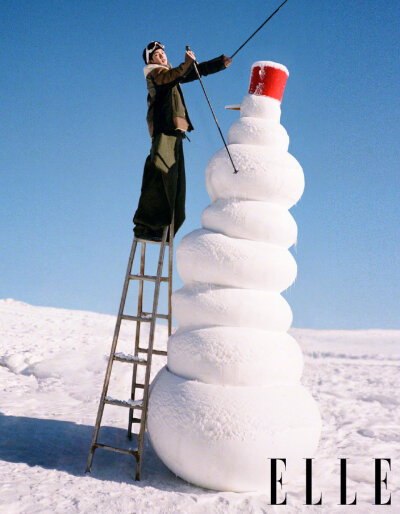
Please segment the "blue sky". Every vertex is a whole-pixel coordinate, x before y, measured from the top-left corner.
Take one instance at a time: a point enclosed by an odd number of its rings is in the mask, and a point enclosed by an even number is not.
[[[34,304],[116,314],[132,237],[132,219],[139,195],[143,166],[150,144],[146,124],[146,93],[141,52],[148,41],[155,39],[165,42],[168,59],[177,66],[183,59],[185,44],[190,44],[200,62],[224,53],[231,55],[278,5],[280,1],[205,1],[197,2],[85,1],[21,1],[0,3],[0,95],[1,251],[0,298],[8,297]],[[400,4],[396,1],[340,0],[319,2],[290,0],[238,55],[228,70],[205,79],[205,85],[225,135],[238,114],[223,109],[226,104],[240,102],[247,91],[251,65],[255,60],[272,60],[286,65],[290,72],[282,104],[282,123],[290,134],[290,151],[303,167],[306,180],[305,194],[292,211],[299,228],[298,246],[292,250],[298,263],[298,279],[285,295],[293,310],[295,327],[322,328],[400,328],[399,260],[400,182],[398,151],[399,127],[399,40]],[[205,166],[221,142],[198,82],[184,85],[184,94],[195,129],[185,148],[187,179],[187,219],[176,240],[200,225],[201,212],[209,202],[204,182]],[[182,284],[176,275],[174,289]]]

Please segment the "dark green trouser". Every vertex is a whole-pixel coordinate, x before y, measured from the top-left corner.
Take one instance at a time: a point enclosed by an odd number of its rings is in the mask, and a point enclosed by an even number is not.
[[[185,220],[185,201],[186,187],[182,135],[178,133],[173,135],[161,134],[154,136],[150,154],[147,158],[144,168],[141,191],[138,207],[132,221],[136,224],[135,233],[139,232],[144,228],[160,233],[164,227],[171,223],[173,211],[174,213],[175,234]]]

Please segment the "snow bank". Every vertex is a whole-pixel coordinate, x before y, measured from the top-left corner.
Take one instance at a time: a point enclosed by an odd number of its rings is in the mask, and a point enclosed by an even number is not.
[[[35,512],[135,512],[157,514],[173,513],[250,512],[271,512],[270,493],[254,493],[206,492],[181,480],[161,463],[146,436],[141,482],[135,482],[133,457],[97,450],[90,475],[84,473],[115,324],[115,316],[72,310],[33,306],[19,301],[0,300],[0,323],[2,330],[0,347],[0,513]],[[398,498],[397,486],[400,482],[400,468],[393,464],[400,461],[399,429],[400,419],[400,330],[324,330],[293,329],[289,332],[299,343],[306,359],[302,382],[318,401],[323,418],[322,440],[313,462],[313,478],[314,502],[323,492],[323,507],[305,507],[305,467],[290,483],[285,472],[282,496],[287,492],[289,504],[283,508],[283,513],[336,512],[339,499],[339,456],[348,458],[348,493],[357,491],[357,512],[372,513],[381,510],[373,505],[373,457],[392,457],[392,470],[388,472],[388,492],[382,487],[383,502],[392,493],[392,511]],[[212,327],[187,333],[188,338],[187,361],[191,354],[202,361],[193,373],[205,366],[211,367],[206,375],[194,380],[225,380],[227,385],[232,378],[223,363],[224,354],[246,383],[251,377],[236,358],[236,351],[247,361],[254,358],[263,345],[263,336],[256,330],[235,328],[231,334],[228,327]],[[137,442],[126,440],[127,409],[107,405],[104,413],[103,442],[133,446]],[[112,396],[129,399],[132,366],[116,362],[111,379]],[[132,353],[132,332],[122,328],[120,352]],[[166,326],[157,326],[155,344],[157,348],[166,349]],[[287,345],[274,333],[266,333],[265,344]],[[165,365],[166,358],[154,356],[151,376]],[[200,351],[203,344],[211,344],[216,356],[215,366],[210,355]],[[169,360],[175,359],[175,335],[169,342]],[[254,362],[253,369],[262,381],[261,364]],[[143,324],[141,336],[147,338],[149,328]],[[301,434],[293,434],[293,441],[301,445]],[[231,335],[236,350],[229,350],[229,340]],[[246,458],[235,467],[241,469]],[[343,512],[355,510],[343,506]],[[178,343],[184,352],[185,342]]]

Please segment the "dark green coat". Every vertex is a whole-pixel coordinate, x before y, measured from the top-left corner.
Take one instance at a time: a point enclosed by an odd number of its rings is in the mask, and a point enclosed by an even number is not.
[[[146,77],[149,92],[148,99],[148,114],[147,119],[152,140],[152,145],[150,153],[146,160],[143,175],[141,194],[138,207],[134,216],[135,233],[139,238],[150,234],[161,235],[163,227],[170,225],[174,213],[175,233],[185,220],[185,204],[186,182],[182,140],[184,136],[181,124],[185,126],[184,130],[191,131],[193,127],[188,114],[180,84],[196,80],[197,75],[192,65],[182,64],[176,68],[153,65],[152,70]],[[201,75],[207,75],[225,69],[223,55],[210,61],[198,64],[198,69]]]
[[[161,133],[172,133],[177,127],[175,118],[185,118],[188,124],[188,131],[193,130],[193,126],[190,120],[184,99],[180,84],[193,81],[197,79],[197,75],[192,64],[187,66],[183,63],[176,68],[172,68],[170,64],[166,67],[159,65],[149,65],[145,67],[145,71],[148,90],[148,109],[147,120],[149,127],[150,135]],[[225,69],[223,61],[224,55],[199,64],[197,64],[198,70],[201,76],[206,76]],[[146,75],[146,68],[152,70]]]

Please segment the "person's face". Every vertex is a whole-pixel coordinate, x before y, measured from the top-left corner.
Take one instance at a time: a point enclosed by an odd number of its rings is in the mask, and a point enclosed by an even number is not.
[[[150,63],[166,65],[167,63],[167,57],[163,49],[159,48],[154,52],[153,53],[150,60]]]

